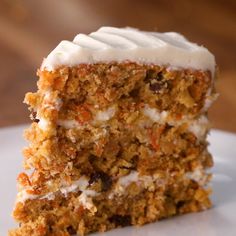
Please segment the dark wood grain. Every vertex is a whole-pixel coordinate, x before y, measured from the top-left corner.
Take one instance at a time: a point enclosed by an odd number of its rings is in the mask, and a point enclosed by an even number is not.
[[[27,108],[22,102],[25,91],[36,91],[36,78],[35,73],[41,62],[43,57],[63,39],[72,39],[74,35],[80,32],[88,33],[104,25],[119,26],[129,26],[139,28],[144,30],[175,31],[182,33],[189,39],[205,46],[215,54],[220,73],[217,88],[220,93],[220,97],[210,111],[210,116],[214,127],[231,131],[236,131],[236,7],[236,1],[232,0],[202,0],[194,1],[182,0],[176,1],[156,0],[121,0],[117,1],[103,0],[60,0],[23,1],[17,0],[12,1],[0,0],[0,69],[1,73],[0,82],[0,126],[16,125],[20,123],[29,122]]]

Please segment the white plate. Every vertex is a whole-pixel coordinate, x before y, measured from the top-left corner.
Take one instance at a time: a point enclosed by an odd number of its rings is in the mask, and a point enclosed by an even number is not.
[[[214,204],[213,208],[204,212],[175,217],[165,220],[147,225],[140,228],[128,227],[111,231],[102,235],[111,236],[116,236],[120,235],[125,236],[157,236],[155,235],[166,236],[202,235],[211,236],[235,236],[236,234],[236,134],[213,130],[209,137],[210,144],[210,149],[214,156],[215,166],[213,169],[214,176],[213,181],[213,187],[214,191],[212,198]],[[0,204],[0,236],[7,236],[7,230],[15,226],[15,224],[10,215],[13,206],[16,193],[16,177],[21,168],[22,159],[21,154],[21,149],[25,144],[22,137],[22,132],[25,126],[0,129],[0,154],[1,158],[0,171],[0,195],[1,199]],[[92,234],[95,235],[100,235],[102,234]]]

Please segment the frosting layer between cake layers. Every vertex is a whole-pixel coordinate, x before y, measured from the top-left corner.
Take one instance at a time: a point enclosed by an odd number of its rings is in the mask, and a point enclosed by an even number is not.
[[[72,182],[72,184],[63,186],[56,191],[40,195],[30,194],[26,191],[29,189],[23,189],[18,193],[17,198],[17,202],[21,202],[23,203],[28,200],[39,199],[44,199],[53,200],[58,193],[66,196],[71,192],[76,192],[81,191],[80,199],[80,203],[87,209],[91,209],[93,205],[92,198],[97,196],[102,193],[100,193],[93,190],[89,189],[89,181],[86,176],[82,176],[81,178],[76,181]],[[113,190],[109,193],[108,198],[111,199],[116,196],[120,196],[125,195],[125,191],[128,186],[132,183],[138,184],[140,188],[148,189],[153,190],[152,188],[155,186],[164,186],[168,183],[168,179],[163,179],[157,174],[140,176],[137,171],[131,171],[128,175],[118,178],[117,182]],[[206,185],[208,181],[209,176],[205,170],[201,169],[197,169],[191,172],[188,172],[183,175],[183,179],[193,180],[203,187],[207,187]]]
[[[204,47],[188,41],[187,39],[180,34],[173,32],[160,33],[154,32],[148,32],[142,31],[132,28],[102,27],[95,32],[86,35],[84,34],[78,34],[71,43],[70,41],[63,40],[44,60],[41,68],[51,71],[60,66],[75,66],[79,64],[115,61],[133,61],[141,63],[163,65],[173,67],[190,68],[200,70],[209,70],[214,76],[215,68],[215,59],[213,54],[212,54]]]

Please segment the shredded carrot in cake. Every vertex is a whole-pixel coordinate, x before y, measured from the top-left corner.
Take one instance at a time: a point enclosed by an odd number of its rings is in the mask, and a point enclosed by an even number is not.
[[[37,189],[28,189],[25,191],[29,194],[37,195],[41,194],[41,191]]]
[[[175,118],[177,119],[175,120],[181,120],[183,116],[181,115],[183,114],[176,114]]]
[[[161,127],[155,131],[151,130],[153,129],[148,129],[148,134],[150,138],[150,142],[154,150],[157,151],[159,150],[159,143],[158,143],[160,136],[164,129],[163,125],[162,127]]]
[[[30,186],[31,184],[31,183],[27,174],[23,172],[19,174],[17,178],[17,182],[18,181],[20,185],[25,186]]]
[[[84,124],[92,119],[92,115],[90,111],[89,110],[87,105],[82,105],[77,108],[77,109],[79,113],[79,114],[76,118],[77,121],[82,125]]]

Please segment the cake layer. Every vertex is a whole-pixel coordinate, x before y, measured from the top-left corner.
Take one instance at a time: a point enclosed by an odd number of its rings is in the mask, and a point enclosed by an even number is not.
[[[39,81],[39,90],[36,94],[29,93],[26,97],[26,101],[37,114],[37,118],[45,118],[54,121],[58,118],[61,119],[72,119],[78,117],[78,115],[84,115],[87,122],[91,118],[89,113],[108,109],[111,105],[124,106],[125,104],[138,106],[144,103],[160,111],[168,111],[172,116],[176,116],[180,119],[185,115],[197,116],[201,113],[205,112],[209,105],[215,98],[215,94],[213,84],[213,77],[207,71],[177,70],[173,70],[155,65],[145,65],[144,64],[131,63],[112,63],[104,64],[82,65],[72,68],[62,68],[52,72],[44,71],[39,71],[40,80]],[[79,107],[83,105],[88,107]]]
[[[119,179],[111,192],[102,192],[94,194],[94,190],[85,189],[89,184],[89,180],[82,179],[76,188],[72,187],[65,192],[56,192],[53,197],[49,195],[34,199],[28,199],[24,204],[18,201],[14,214],[16,219],[21,222],[21,228],[13,233],[12,235],[28,236],[29,234],[34,235],[68,235],[78,233],[80,235],[95,231],[104,231],[116,227],[130,225],[140,225],[174,215],[183,213],[203,210],[211,206],[208,198],[210,190],[205,187],[209,180],[210,176],[203,171],[195,170],[194,172],[183,175],[179,173],[168,175],[139,176],[139,173],[133,171],[128,175]],[[93,188],[92,184],[89,188]]]
[[[73,66],[85,63],[91,64],[99,62],[109,62],[114,61],[121,62],[127,60],[146,64],[150,63],[173,67],[187,68],[201,70],[210,70],[214,76],[215,66],[215,58],[206,48],[190,42],[181,35],[177,33],[171,32],[166,33],[146,32],[131,28],[124,28],[102,27],[99,30],[88,35],[79,34],[74,38],[73,42],[67,41],[62,41],[47,57],[44,61],[41,68],[47,70],[53,70],[58,67],[63,66]]]

